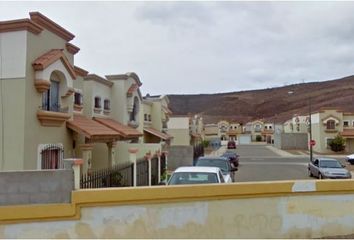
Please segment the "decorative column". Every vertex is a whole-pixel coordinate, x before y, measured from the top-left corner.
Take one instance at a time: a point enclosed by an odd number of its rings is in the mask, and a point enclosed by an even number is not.
[[[80,167],[84,162],[84,160],[82,159],[72,158],[70,159],[64,159],[64,165],[65,169],[72,169],[74,172],[74,189],[76,190],[80,189]]]
[[[148,162],[148,186],[151,186],[151,181],[152,183],[151,179],[152,179],[151,175],[152,175],[151,167],[151,163],[152,155],[150,150],[149,153],[148,151],[145,155],[145,158]]]
[[[158,185],[161,181],[161,153],[159,149],[158,151],[155,152],[157,153],[155,153],[158,159]]]
[[[82,167],[82,172],[83,174],[87,174],[91,169],[92,161],[92,150],[94,145],[92,144],[80,144],[79,147],[81,149],[82,153],[83,164]]]
[[[107,143],[108,151],[108,163],[109,167],[110,167],[116,164],[115,157],[115,152],[116,142],[107,142],[106,145]]]
[[[129,148],[128,150],[130,154],[129,155],[130,162],[134,163],[133,164],[133,186],[136,187],[137,185],[137,161],[136,163],[137,158],[136,155],[138,151],[138,148]]]
[[[165,156],[165,165],[166,179],[166,184],[167,186],[168,178],[167,180],[168,165],[168,151],[164,151],[162,152]]]

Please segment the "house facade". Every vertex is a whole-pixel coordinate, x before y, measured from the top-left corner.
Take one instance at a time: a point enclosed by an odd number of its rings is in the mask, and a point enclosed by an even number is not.
[[[58,169],[63,168],[63,158],[80,158],[84,159],[83,172],[129,161],[129,148],[133,147],[138,149],[138,157],[145,156],[146,152],[153,153],[163,150],[160,143],[145,144],[143,135],[144,129],[144,117],[143,100],[140,90],[141,82],[137,74],[132,72],[124,74],[108,75],[102,77],[75,66],[74,59],[80,49],[70,42],[75,36],[71,33],[39,12],[30,12],[30,19],[24,19],[0,22],[0,49],[2,56],[0,82],[1,93],[0,130],[0,170]],[[160,117],[160,124],[167,120],[164,116]]]

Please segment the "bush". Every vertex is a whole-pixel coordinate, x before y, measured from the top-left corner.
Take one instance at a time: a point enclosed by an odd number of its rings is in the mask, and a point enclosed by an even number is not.
[[[207,148],[209,146],[210,142],[207,140],[203,140],[202,144],[204,148]]]
[[[337,152],[343,151],[345,148],[345,140],[342,136],[338,135],[335,138],[329,142],[329,145],[332,151]]]
[[[262,137],[259,135],[256,136],[256,141],[258,142],[262,141]]]

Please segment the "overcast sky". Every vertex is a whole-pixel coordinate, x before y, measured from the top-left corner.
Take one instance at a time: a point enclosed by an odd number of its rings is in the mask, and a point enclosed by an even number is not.
[[[329,80],[354,74],[354,2],[177,2],[6,2],[0,1],[0,20],[27,18],[30,11],[39,11],[75,35],[73,43],[82,49],[75,57],[75,65],[102,76],[133,71],[137,73],[143,83],[142,90],[143,94],[178,94],[226,92],[257,89],[281,86],[294,83]]]

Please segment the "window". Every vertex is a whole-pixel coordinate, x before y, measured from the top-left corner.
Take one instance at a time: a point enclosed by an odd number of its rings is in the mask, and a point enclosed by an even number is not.
[[[59,95],[59,82],[57,81],[51,80],[51,84],[49,89],[47,91],[43,92],[42,99],[42,109],[48,111],[60,112]]]
[[[149,113],[148,117],[148,121],[152,122],[151,121],[151,115]]]
[[[343,127],[349,127],[349,121],[343,121]]]
[[[133,122],[137,121],[137,116],[139,112],[139,100],[136,96],[134,99],[134,100],[132,112],[130,114],[130,121]]]
[[[257,124],[258,125],[255,125],[254,129],[255,127],[255,132],[260,132],[261,130],[261,125]]]
[[[335,121],[333,120],[328,120],[326,124],[327,129],[331,130],[334,129],[335,129]]]
[[[94,107],[97,108],[101,108],[101,98],[99,97],[95,97],[95,103]]]
[[[74,104],[77,105],[82,105],[82,101],[83,103],[82,98],[82,94],[77,92],[75,92],[74,99]]]
[[[146,114],[144,114],[144,121],[148,121],[148,115]]]
[[[48,144],[42,149],[40,153],[41,155],[41,169],[59,169],[63,168],[63,148],[61,145],[53,144]]]
[[[268,128],[268,126],[265,126],[266,131]]]
[[[269,129],[272,129],[272,126],[269,126]]]
[[[110,110],[110,100],[106,99],[104,101],[104,110]]]

